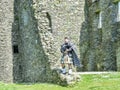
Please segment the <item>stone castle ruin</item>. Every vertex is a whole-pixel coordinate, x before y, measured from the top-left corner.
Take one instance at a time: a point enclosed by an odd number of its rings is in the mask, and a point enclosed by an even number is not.
[[[80,38],[80,58],[84,66],[83,69],[83,71],[115,71],[120,70],[120,63],[119,65],[120,59],[120,1],[118,0],[86,0],[85,7],[85,21],[80,32],[81,33]]]
[[[84,65],[81,71],[115,71],[120,69],[120,35],[119,22],[120,16],[118,12],[120,12],[120,8],[119,1],[113,2],[113,0],[105,0],[107,1],[99,0],[1,0],[0,3],[0,81],[9,82],[55,82],[53,81],[59,82],[58,75],[53,71],[60,65],[59,63],[61,55],[60,50],[59,50],[65,36],[69,36],[76,46],[78,50],[78,54],[83,65]]]
[[[54,69],[59,66],[60,57],[61,57],[60,51],[60,47],[63,42],[64,36],[72,36],[70,37],[76,44],[78,48],[79,46],[79,33],[81,26],[81,24],[84,20],[84,1],[80,0],[66,0],[68,1],[60,0],[8,0],[4,0],[0,1],[0,32],[0,80],[7,82],[54,82],[54,78],[56,80],[57,76],[54,75],[53,70]]]

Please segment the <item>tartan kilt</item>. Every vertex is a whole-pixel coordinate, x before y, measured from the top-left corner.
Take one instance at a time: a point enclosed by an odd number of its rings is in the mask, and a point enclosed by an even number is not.
[[[70,58],[70,56],[66,54],[67,55],[62,56],[61,61],[62,64],[72,64],[73,63],[72,58],[71,56]]]

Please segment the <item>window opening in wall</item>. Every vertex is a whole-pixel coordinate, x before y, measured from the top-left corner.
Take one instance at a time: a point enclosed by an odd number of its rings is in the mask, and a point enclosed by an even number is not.
[[[19,53],[18,45],[13,45],[13,53],[15,54]]]
[[[98,29],[101,29],[102,27],[102,12],[100,10],[99,15],[98,25]]]
[[[92,2],[96,2],[100,0],[92,0]]]
[[[117,22],[119,22],[120,20],[120,0],[118,3],[118,7],[117,18]]]
[[[47,12],[46,13],[47,17],[49,21],[49,32],[50,30],[52,34],[53,31],[52,30],[52,22],[50,14]]]

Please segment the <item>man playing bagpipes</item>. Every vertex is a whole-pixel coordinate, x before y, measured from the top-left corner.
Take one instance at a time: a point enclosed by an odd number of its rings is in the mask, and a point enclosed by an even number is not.
[[[61,50],[60,48],[62,55],[61,62],[62,70],[61,70],[63,74],[66,74],[68,71],[68,74],[72,74],[73,65],[75,67],[80,67],[80,62],[76,53],[76,50],[74,44],[71,43],[68,37],[65,37],[64,40],[64,44],[61,45]]]

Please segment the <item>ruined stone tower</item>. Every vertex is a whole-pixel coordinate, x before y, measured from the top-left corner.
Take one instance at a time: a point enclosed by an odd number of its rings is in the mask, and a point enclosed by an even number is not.
[[[54,71],[61,65],[59,64],[61,55],[59,48],[62,43],[65,36],[69,36],[74,43],[77,47],[79,53],[80,59],[83,65],[82,71],[113,71],[120,70],[120,22],[120,4],[119,0],[61,0],[1,0],[0,3],[0,81],[11,82],[55,82],[53,83],[59,82],[59,78],[57,73]],[[80,46],[80,53],[79,51]]]
[[[81,25],[84,20],[84,1],[82,0],[29,0],[3,0],[1,1],[0,2],[0,34],[0,81],[13,82],[58,82],[57,79],[59,79],[54,71],[55,68],[60,66],[59,65],[59,61],[61,56],[59,49],[65,36],[69,36],[76,45],[79,51],[79,37],[80,33],[79,32],[81,28]]]

